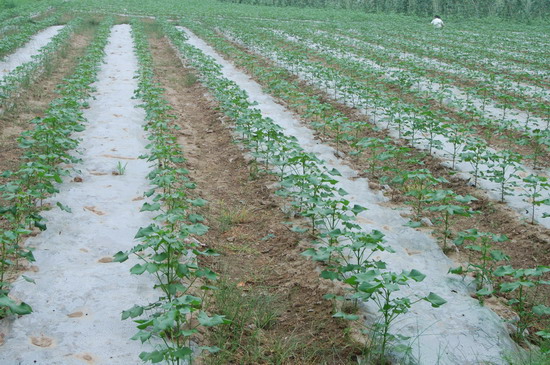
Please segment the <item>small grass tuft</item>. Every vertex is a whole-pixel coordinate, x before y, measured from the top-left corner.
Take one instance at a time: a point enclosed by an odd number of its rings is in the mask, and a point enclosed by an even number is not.
[[[196,74],[189,72],[185,74],[183,82],[184,86],[187,88],[194,86],[198,81],[198,77]]]
[[[252,216],[252,212],[246,207],[233,206],[229,205],[222,201],[218,206],[215,213],[218,226],[221,232],[225,232],[229,231],[232,227],[239,224],[243,224],[251,221]]]

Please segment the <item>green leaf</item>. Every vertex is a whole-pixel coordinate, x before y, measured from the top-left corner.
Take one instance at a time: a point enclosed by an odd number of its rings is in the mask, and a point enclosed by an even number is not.
[[[131,309],[123,311],[122,314],[122,318],[120,319],[124,320],[130,318],[134,318],[138,317],[143,314],[144,310],[144,309],[142,306],[134,305]]]
[[[45,231],[47,228],[46,224],[38,220],[35,220],[34,222],[34,226],[38,228],[41,231]]]
[[[432,307],[437,308],[447,303],[446,300],[445,300],[436,294],[432,292],[430,292],[428,296],[424,298],[422,298],[430,303],[431,303]]]
[[[184,348],[179,348],[177,351],[173,352],[173,354],[176,358],[181,359],[189,359],[190,357],[193,353],[192,349],[188,347],[182,347]]]
[[[22,277],[25,281],[36,284],[35,280],[25,275],[22,275]]]
[[[341,188],[340,187],[337,191],[340,196],[344,196],[348,195],[348,192]]]
[[[195,199],[189,199],[188,202],[192,205],[197,207],[201,207],[207,204],[207,201],[203,199],[199,198]]]
[[[328,171],[329,174],[333,176],[342,176],[340,172],[335,168],[331,169],[333,170]]]
[[[158,351],[148,352],[141,352],[139,356],[141,360],[146,361],[144,362],[150,361],[153,363],[158,363],[163,361],[164,359],[164,351],[160,351],[156,350]]]
[[[333,271],[329,271],[325,270],[326,271],[322,271],[320,275],[322,278],[332,280],[337,280],[339,276],[337,275],[339,274]]]
[[[219,347],[213,346],[200,346],[199,349],[210,352],[211,353],[215,353],[220,351],[221,349]]]
[[[459,266],[460,267],[454,268],[449,269],[448,273],[457,274],[457,275],[461,275],[465,273],[465,271],[463,267]]]
[[[209,269],[205,268],[198,270],[194,274],[198,277],[204,277],[210,280],[214,280],[213,281],[217,280],[218,277],[216,273]]]
[[[141,227],[134,238],[137,239],[149,236],[149,235],[155,231],[153,225],[150,225],[146,227]]]
[[[196,223],[204,221],[204,217],[202,215],[196,214],[189,214],[188,217],[187,217],[190,222],[195,223]]]
[[[3,295],[4,296],[0,296],[0,307],[7,307],[13,313],[19,315],[24,315],[32,313],[32,308],[27,304],[23,302],[20,304],[18,304],[13,300],[7,296]]]
[[[407,222],[404,226],[405,226],[413,228],[417,228],[422,226],[422,223],[420,222],[411,221]]]
[[[501,266],[496,269],[493,273],[496,276],[503,277],[501,276],[511,275],[515,273],[517,271],[510,266],[508,265],[506,266]]]
[[[392,347],[392,350],[398,353],[402,353],[405,354],[410,353],[411,347],[404,344],[399,344],[397,345]]]
[[[544,305],[540,304],[542,305],[537,305],[532,308],[534,314],[538,315],[539,316],[545,316],[550,315],[550,307],[548,307]]]
[[[133,340],[139,340],[142,342],[140,343],[145,343],[147,341],[152,337],[152,333],[147,331],[141,330],[133,336],[130,338]]]
[[[126,261],[129,257],[129,254],[121,251],[119,251],[113,256],[114,260],[114,262],[122,262]]]
[[[226,317],[225,316],[219,315],[215,315],[211,317],[208,316],[205,312],[201,311],[198,316],[198,320],[201,325],[205,326],[210,327],[226,323],[228,323],[228,320],[224,318]]]
[[[341,318],[347,320],[353,321],[359,319],[360,317],[360,316],[352,314],[348,314],[343,312],[338,312],[333,315],[334,318]]]
[[[422,273],[415,269],[413,269],[409,274],[410,277],[417,282],[419,282],[423,281],[426,277],[426,275]]]
[[[147,264],[136,264],[130,269],[130,273],[136,275],[140,275],[144,273],[147,269]]]
[[[356,204],[356,205],[353,206],[352,211],[355,215],[357,215],[362,212],[367,210],[368,209],[364,207]]]
[[[191,336],[199,332],[198,331],[197,329],[191,329],[189,330],[180,330],[179,333],[184,336],[187,337]]]
[[[479,290],[475,293],[479,296],[488,296],[492,295],[493,291],[490,289],[488,288],[484,288]]]
[[[157,329],[164,330],[170,329],[174,327],[176,323],[176,310],[171,310],[169,311],[164,313],[155,319],[155,326]]]
[[[308,228],[303,228],[299,226],[293,226],[291,229],[291,231],[298,233],[304,233],[308,231]]]
[[[505,283],[501,284],[500,291],[503,292],[511,292],[515,290],[521,286],[521,283],[519,282],[512,282],[508,283]]]
[[[145,265],[148,273],[154,273],[159,270],[159,265],[155,263],[149,262]]]
[[[60,209],[69,213],[72,213],[71,207],[70,209],[68,206],[61,204],[63,203],[57,202],[56,204]]]
[[[140,211],[140,212],[153,211],[157,211],[161,209],[161,207],[160,203],[156,203],[150,204],[146,202],[147,203],[144,203]]]
[[[189,225],[186,227],[189,233],[191,234],[198,235],[198,236],[203,235],[207,233],[209,229],[209,227],[205,225],[200,223],[195,223],[197,224]]]

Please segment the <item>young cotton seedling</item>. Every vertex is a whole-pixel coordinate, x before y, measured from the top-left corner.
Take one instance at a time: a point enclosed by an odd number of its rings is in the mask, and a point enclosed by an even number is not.
[[[523,156],[518,153],[511,151],[506,150],[498,152],[486,154],[488,170],[485,173],[485,177],[489,179],[489,180],[498,184],[501,202],[504,202],[505,196],[514,195],[514,189],[517,185],[516,181],[518,177],[517,173],[523,170],[520,164],[523,158]]]
[[[464,246],[471,254],[477,254],[476,261],[470,260],[466,267],[460,267],[448,270],[451,273],[463,275],[471,273],[475,276],[474,281],[476,285],[476,292],[481,302],[484,296],[491,296],[494,290],[493,286],[494,282],[493,277],[493,272],[495,268],[495,264],[500,261],[508,261],[509,257],[499,250],[492,247],[492,242],[504,242],[508,240],[507,236],[484,232],[480,232],[476,229],[470,229],[463,232],[460,232],[454,242],[458,246],[462,246],[467,243],[471,243]]]
[[[481,175],[480,171],[480,167],[488,158],[487,149],[487,145],[484,141],[480,139],[475,137],[467,138],[465,145],[463,149],[459,156],[462,161],[469,162],[473,169],[471,172],[474,178],[473,186],[477,186],[477,180]]]
[[[519,320],[516,324],[515,336],[517,340],[525,340],[526,329],[533,325],[538,318],[547,317],[550,315],[550,308],[542,303],[537,303],[540,296],[540,291],[543,286],[550,285],[550,281],[545,280],[545,275],[550,272],[550,267],[546,266],[541,266],[531,269],[515,269],[510,266],[502,266],[494,271],[494,276],[501,277],[509,279],[500,285],[500,292],[515,295],[508,302],[519,316]]]
[[[451,227],[455,216],[459,216],[468,217],[475,213],[466,205],[464,205],[476,200],[478,200],[470,195],[462,196],[457,194],[450,190],[436,190],[436,191],[429,193],[426,198],[426,202],[430,204],[436,204],[426,208],[430,211],[439,214],[439,218],[437,222],[443,225],[443,249],[444,253],[448,249],[447,244],[448,239],[452,239],[452,234]]]
[[[406,191],[405,195],[413,198],[411,204],[416,217],[419,218],[426,203],[426,197],[434,192],[433,187],[439,184],[447,181],[443,178],[438,178],[433,176],[429,170],[425,169],[420,169],[420,170],[404,172],[400,177],[403,179],[405,191]]]
[[[423,281],[426,276],[417,270],[405,271],[398,273],[377,269],[370,269],[370,270],[352,275],[345,282],[357,288],[357,292],[351,298],[373,302],[378,309],[380,316],[379,320],[372,326],[371,330],[380,340],[375,349],[371,349],[376,355],[375,362],[381,362],[385,361],[387,354],[387,348],[390,343],[408,339],[401,336],[392,334],[390,331],[392,325],[399,317],[408,312],[413,305],[421,301],[425,301],[430,303],[432,307],[437,308],[445,304],[445,300],[434,293],[430,293],[426,296],[413,298],[404,296],[399,296],[400,286],[408,286],[410,281],[419,282]],[[359,316],[338,312],[333,317],[354,320],[359,319]]]
[[[527,188],[521,195],[525,197],[524,201],[530,204],[531,208],[531,224],[535,224],[535,213],[536,207],[543,205],[550,206],[550,197],[548,197],[548,191],[550,191],[550,184],[547,178],[540,176],[531,174],[522,180]]]

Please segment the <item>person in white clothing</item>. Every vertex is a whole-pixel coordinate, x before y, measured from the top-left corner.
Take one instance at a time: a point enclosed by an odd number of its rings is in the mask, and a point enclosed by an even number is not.
[[[431,23],[434,27],[439,29],[444,27],[444,23],[441,18],[437,15],[435,15],[433,21],[432,19]]]

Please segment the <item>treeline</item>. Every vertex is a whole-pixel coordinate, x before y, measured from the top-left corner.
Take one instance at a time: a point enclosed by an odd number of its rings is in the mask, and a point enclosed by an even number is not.
[[[436,14],[444,16],[479,17],[495,16],[505,18],[511,18],[523,20],[548,18],[550,14],[550,0],[218,0],[220,1],[247,4],[282,6],[315,7],[322,7],[361,10],[367,12],[385,12],[423,16],[432,16]]]

